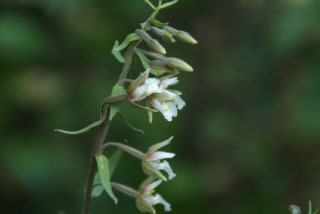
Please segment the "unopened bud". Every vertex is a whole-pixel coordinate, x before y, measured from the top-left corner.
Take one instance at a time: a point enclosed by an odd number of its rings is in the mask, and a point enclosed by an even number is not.
[[[192,35],[187,32],[179,30],[176,29],[169,26],[165,26],[163,29],[169,32],[182,41],[190,44],[197,44],[198,42]]]
[[[159,60],[154,60],[150,62],[150,65],[152,69],[156,72],[158,76],[161,76],[165,74],[171,73],[175,73],[175,70],[171,68],[167,65],[168,64],[164,62]]]
[[[153,33],[159,36],[164,40],[167,42],[169,42],[174,43],[175,41],[175,39],[174,39],[172,34],[165,30],[155,27],[151,26],[150,28]]]
[[[166,54],[166,50],[157,40],[153,39],[148,43],[149,48],[154,51],[161,54],[165,55]]]
[[[146,42],[150,49],[158,53],[166,55],[166,51],[165,49],[158,41],[154,39],[146,32],[142,30],[138,29],[136,32],[139,37]]]
[[[177,35],[176,37],[182,41],[190,44],[196,44],[199,42],[193,37],[192,36],[192,35],[187,32],[183,31],[180,31]]]
[[[167,58],[167,62],[168,66],[174,69],[180,70],[181,71],[192,72],[193,70],[193,69],[189,64],[182,60],[178,58],[170,57],[171,58]]]

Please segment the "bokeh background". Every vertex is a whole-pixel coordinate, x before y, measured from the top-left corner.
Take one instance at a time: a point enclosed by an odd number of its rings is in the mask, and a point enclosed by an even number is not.
[[[314,207],[320,207],[320,143],[320,0],[181,0],[177,5],[160,13],[158,18],[193,34],[200,41],[198,46],[190,46],[179,42],[168,47],[168,55],[177,56],[192,64],[195,72],[182,74],[176,89],[183,91],[187,105],[170,124],[157,114],[152,125],[148,125],[146,113],[124,104],[120,110],[127,115],[130,122],[146,132],[144,136],[130,129],[117,117],[113,122],[107,140],[120,141],[127,139],[129,143],[144,151],[152,144],[174,135],[176,140],[165,150],[176,152],[178,156],[170,163],[178,176],[173,181],[162,184],[157,190],[172,204],[174,214],[202,213],[247,214],[279,214],[288,213],[288,205],[294,203],[300,205],[306,214],[308,200],[312,200]],[[97,130],[80,136],[69,136],[52,132],[56,127],[75,131],[98,119],[101,100],[108,96],[121,70],[121,66],[110,53],[115,40],[123,40],[128,33],[133,32],[152,12],[141,0],[0,0],[0,137],[0,214],[7,214],[71,214],[80,213],[90,151]],[[117,192],[120,201],[117,206],[104,194],[92,202],[92,214],[115,213],[138,213],[133,200]],[[137,188],[144,177],[137,160],[125,154],[112,179]],[[142,69],[136,59],[129,77],[134,78]],[[162,208],[158,207],[158,213],[164,213]]]

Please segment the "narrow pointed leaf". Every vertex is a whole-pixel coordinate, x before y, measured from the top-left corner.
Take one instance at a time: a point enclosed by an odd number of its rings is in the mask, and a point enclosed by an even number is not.
[[[98,170],[101,182],[105,190],[114,201],[116,205],[118,201],[117,199],[113,193],[112,188],[110,182],[109,164],[107,157],[106,157],[103,155],[97,155],[95,156],[98,168]]]
[[[135,33],[131,33],[129,34],[128,34],[124,41],[119,45],[117,46],[115,50],[116,50],[120,51],[124,49],[133,41],[139,40],[141,38]]]
[[[116,84],[113,88],[111,96],[115,96],[117,95],[124,94],[126,92],[123,86]],[[110,113],[109,117],[111,121],[112,119],[115,115],[119,109],[121,105],[121,103],[115,103],[117,104],[112,104],[110,109]]]
[[[103,193],[104,189],[105,188],[101,185],[97,186],[96,186],[93,188],[91,196],[94,197],[98,197]],[[94,185],[101,183],[100,177],[98,171],[95,175],[94,180]]]
[[[123,150],[119,149],[117,149],[112,155],[109,160],[109,170],[110,176],[111,178],[113,174],[123,154]]]
[[[123,152],[121,149],[117,149],[112,155],[109,160],[109,177],[111,178],[123,154]],[[103,193],[104,189],[103,185],[97,185],[99,186],[95,186],[92,191],[92,197],[98,197]],[[97,172],[94,178],[94,185],[101,183],[100,176],[99,177],[99,172]]]
[[[179,0],[174,0],[170,2],[168,2],[164,4],[159,8],[163,9],[169,7],[177,3],[178,1]]]
[[[155,10],[156,9],[154,5],[148,0],[144,0],[145,3],[148,4],[151,8]]]
[[[308,214],[312,214],[312,203],[313,202],[309,201],[309,209]]]
[[[125,124],[135,131],[140,133],[144,135],[144,131],[135,127],[131,124],[129,122],[125,115],[118,111],[118,114],[120,117],[125,123]]]
[[[56,129],[53,131],[59,132],[64,134],[75,135],[82,134],[87,132],[91,130],[91,129],[100,125],[104,122],[100,120],[98,121],[97,121],[80,130],[74,131],[69,131],[60,129]]]
[[[148,58],[142,53],[137,51],[136,53],[140,60],[142,65],[146,70],[149,69],[149,72],[154,75],[157,76],[157,74],[155,70],[150,67],[152,66],[150,66]]]
[[[121,54],[119,48],[118,50],[119,44],[119,43],[120,42],[116,41],[113,47],[112,52],[112,53],[119,62],[124,63],[125,61],[125,60]]]
[[[157,27],[162,28],[170,23],[167,22],[165,24],[164,22],[160,22],[160,21],[154,18],[152,18],[151,21],[153,25]]]

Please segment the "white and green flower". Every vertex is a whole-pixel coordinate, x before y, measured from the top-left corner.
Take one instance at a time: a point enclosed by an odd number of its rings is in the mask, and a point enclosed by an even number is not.
[[[156,214],[156,211],[153,206],[158,204],[162,204],[167,212],[171,211],[171,205],[166,201],[163,198],[160,194],[154,194],[155,190],[154,189],[161,184],[162,180],[158,180],[154,181],[154,177],[150,176],[143,182],[139,190],[138,196],[136,200],[136,204],[138,208],[141,212],[148,212],[154,214]]]
[[[157,177],[161,179],[166,181],[168,179],[159,171],[161,170],[165,171],[168,175],[169,180],[173,179],[176,175],[171,168],[169,164],[166,160],[162,160],[165,159],[172,158],[176,155],[173,153],[158,151],[158,150],[167,145],[170,144],[173,137],[170,137],[170,138],[164,141],[154,145],[149,148],[147,152],[146,152],[142,161],[142,167],[144,172],[148,175],[156,176]]]

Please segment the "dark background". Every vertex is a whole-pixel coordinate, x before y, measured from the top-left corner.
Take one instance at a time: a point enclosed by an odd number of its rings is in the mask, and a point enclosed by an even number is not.
[[[200,213],[235,214],[286,214],[290,203],[297,203],[306,214],[308,200],[312,200],[314,207],[320,207],[320,157],[319,153],[320,125],[320,0],[181,0],[177,5],[160,13],[158,18],[193,34],[200,43],[196,46],[190,46],[180,42],[167,48],[169,56],[178,56],[193,65],[195,72],[180,75],[180,84],[175,87],[183,92],[187,105],[171,123],[166,122],[161,115],[156,115],[152,125],[148,125],[146,113],[135,109],[125,103],[121,109],[132,124],[145,130],[145,136],[130,130],[118,117],[114,120],[107,140],[120,141],[128,138],[128,143],[144,151],[152,144],[174,135],[174,141],[166,150],[175,152],[178,156],[170,162],[177,176],[173,181],[162,184],[157,190],[171,203],[175,214]],[[7,214],[80,213],[87,171],[89,155],[97,130],[80,136],[68,136],[53,132],[54,128],[79,129],[98,119],[100,101],[108,96],[121,70],[121,66],[110,53],[115,40],[123,40],[127,34],[134,31],[152,12],[141,0],[0,0],[0,137],[0,214]],[[115,213],[139,213],[135,206],[134,200],[116,192],[120,202],[116,207],[106,194],[92,200],[92,214]],[[138,161],[125,154],[112,180],[124,183],[137,188],[144,177]],[[135,61],[129,77],[134,78],[142,69],[139,62]],[[158,213],[164,213],[162,207],[157,207]]]

